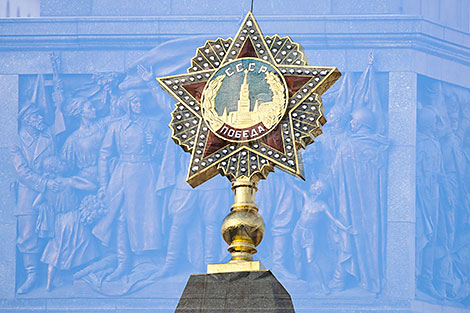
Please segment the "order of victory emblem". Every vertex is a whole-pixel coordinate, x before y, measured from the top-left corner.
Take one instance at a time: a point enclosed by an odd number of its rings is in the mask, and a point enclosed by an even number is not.
[[[303,168],[299,149],[313,142],[314,138],[321,133],[321,127],[325,122],[320,95],[328,89],[341,75],[336,67],[309,66],[302,47],[288,37],[272,36],[264,36],[250,11],[245,18],[235,38],[221,39],[206,42],[205,46],[198,49],[186,74],[156,78],[160,84],[177,102],[170,125],[173,140],[186,151],[192,153],[187,179],[190,185],[195,187],[219,173],[234,181],[240,177],[264,179],[274,166],[303,179]]]
[[[253,270],[260,270],[264,268],[259,261],[253,261],[253,256],[264,235],[265,227],[255,202],[258,181],[265,178],[276,167],[303,179],[303,167],[299,150],[314,142],[315,137],[321,133],[321,126],[326,122],[320,97],[342,74],[334,67],[309,66],[302,47],[287,37],[263,36],[251,12],[249,11],[235,37],[206,42],[205,46],[197,49],[196,55],[191,62],[191,66],[185,74],[156,78],[160,84],[177,102],[170,125],[173,140],[191,155],[187,181],[193,188],[220,173],[231,180],[235,200],[230,213],[223,221],[221,230],[223,238],[229,245],[231,260],[226,264],[208,265],[208,273]]]

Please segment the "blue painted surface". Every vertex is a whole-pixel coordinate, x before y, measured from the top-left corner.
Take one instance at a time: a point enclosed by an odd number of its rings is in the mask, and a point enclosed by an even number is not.
[[[188,157],[169,139],[168,125],[173,102],[149,77],[182,73],[204,40],[233,36],[251,3],[242,0],[236,4],[177,1],[133,3],[121,1],[41,1],[41,19],[0,19],[0,91],[3,101],[0,133],[2,205],[0,211],[0,235],[5,243],[0,264],[0,311],[60,312],[70,307],[85,312],[102,311],[119,312],[127,309],[172,312],[190,273],[204,273],[206,264],[227,260],[226,246],[219,233],[220,224],[233,199],[227,179],[218,177],[192,190],[185,180]],[[466,312],[470,294],[469,279],[470,145],[469,76],[470,58],[469,9],[467,1],[431,1],[425,4],[414,1],[325,1],[319,4],[301,0],[295,7],[275,0],[255,3],[254,12],[265,35],[275,33],[289,35],[304,46],[311,65],[336,66],[345,74],[323,98],[328,121],[321,136],[305,152],[306,183],[277,172],[259,184],[257,200],[268,230],[257,257],[279,278],[293,296],[297,312],[311,312],[313,306],[327,311],[428,312],[439,311]],[[21,295],[17,293],[30,272],[39,282]],[[50,54],[53,50],[60,61],[55,72]],[[46,291],[48,264],[51,269],[51,291]],[[65,170],[53,165],[60,164],[52,155],[62,158]],[[150,222],[150,228],[138,226]]]

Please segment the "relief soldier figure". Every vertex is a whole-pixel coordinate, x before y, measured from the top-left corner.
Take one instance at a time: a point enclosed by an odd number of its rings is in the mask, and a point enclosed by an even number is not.
[[[191,255],[191,251],[201,252],[202,246],[200,240],[193,240],[190,242],[189,234],[195,232],[200,232],[194,227],[200,227],[201,220],[195,212],[195,208],[197,197],[196,193],[191,191],[191,187],[184,181],[188,159],[185,154],[179,153],[177,158],[179,162],[175,163],[173,168],[162,169],[162,172],[170,170],[174,171],[175,181],[171,188],[166,190],[168,198],[166,204],[165,219],[168,224],[167,229],[167,249],[164,266],[155,276],[162,277],[172,275],[182,259],[185,259],[195,267],[198,267],[202,265],[198,258]],[[192,249],[184,256],[186,250],[181,248],[190,245],[193,247],[197,246],[198,248]]]
[[[290,235],[295,227],[296,207],[300,201],[295,198],[294,180],[291,176],[276,174],[272,174],[270,182],[264,185],[268,192],[264,195],[269,195],[270,199],[266,199],[265,207],[270,206],[272,210],[270,222],[270,228],[272,236],[272,269],[274,273],[286,279],[294,280],[297,278],[291,272],[287,262],[288,258],[288,253],[292,252]]]
[[[129,105],[127,114],[120,119],[110,124],[105,135],[101,148],[98,167],[100,187],[98,193],[100,197],[104,197],[108,207],[109,211],[93,228],[93,233],[105,246],[111,246],[115,241],[118,263],[116,269],[107,277],[109,281],[118,279],[130,270],[132,254],[153,250],[159,250],[162,246],[161,221],[161,208],[158,204],[155,191],[157,175],[153,160],[157,142],[155,136],[158,129],[157,122],[145,116],[141,96],[135,91],[130,90],[127,94]],[[109,161],[115,155],[118,160],[114,170],[110,166]]]
[[[203,270],[204,265],[219,262],[221,259],[221,243],[218,235],[220,225],[221,215],[223,215],[222,207],[228,203],[228,183],[225,181],[221,182],[216,180],[207,182],[198,190],[193,190],[184,180],[187,173],[186,169],[189,159],[186,154],[180,154],[177,166],[176,180],[169,198],[167,208],[168,221],[170,221],[168,237],[168,247],[164,265],[157,275],[162,277],[173,274],[178,265],[181,261],[182,247],[191,246],[188,252],[187,258],[191,265],[199,270]],[[189,237],[189,234],[200,233],[202,238]]]
[[[447,213],[443,205],[444,195],[449,185],[446,178],[443,157],[440,144],[436,137],[437,116],[434,111],[428,108],[423,108],[418,113],[417,162],[416,184],[417,188],[416,198],[417,208],[416,242],[417,256],[417,288],[438,299],[445,299],[445,283],[448,278],[450,264],[447,256],[449,247],[449,234]]]
[[[372,112],[365,108],[361,108],[352,112],[352,119],[350,123],[351,136],[340,145],[332,166],[336,209],[335,216],[345,225],[350,225],[358,232],[357,236],[352,237],[343,232],[343,237],[341,241],[344,245],[339,252],[338,261],[333,279],[330,283],[330,288],[342,290],[347,287],[349,277],[362,288],[374,293],[379,293],[382,287],[384,244],[385,209],[383,204],[384,196],[386,160],[384,156],[389,144],[387,139],[375,132],[376,126]]]
[[[17,217],[17,247],[22,256],[27,275],[26,281],[18,288],[17,293],[22,294],[27,293],[33,289],[39,281],[39,256],[42,251],[43,246],[36,232],[36,226],[38,215],[38,210],[33,204],[38,195],[48,190],[55,192],[63,190],[63,185],[57,180],[53,178],[46,178],[43,171],[42,164],[45,158],[54,155],[55,151],[55,145],[54,138],[51,132],[44,122],[43,116],[38,108],[33,104],[28,101],[20,111],[18,115],[18,119],[20,123],[20,128],[17,143],[11,149],[13,164],[18,175],[19,181],[17,185],[17,205],[14,213]]]
[[[469,164],[464,152],[464,138],[466,118],[463,102],[466,94],[460,89],[437,82],[432,81],[424,86],[425,92],[422,97],[422,108],[418,113],[417,160],[417,181],[417,229],[416,233],[417,243],[417,288],[429,295],[440,300],[460,298],[463,288],[460,271],[462,257],[466,257],[467,225],[469,201],[469,194],[466,184],[465,175],[468,170]]]

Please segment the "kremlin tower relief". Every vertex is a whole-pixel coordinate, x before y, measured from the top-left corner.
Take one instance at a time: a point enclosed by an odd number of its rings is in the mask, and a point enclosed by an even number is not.
[[[251,112],[250,90],[247,78],[249,70],[245,69],[244,72],[244,77],[243,81],[241,85],[239,98],[236,111],[227,112],[227,107],[225,107],[223,113],[220,117],[225,123],[234,127],[240,128],[244,128],[252,126],[266,119],[271,113],[271,106],[273,105],[273,101],[260,103],[257,99]],[[266,72],[266,80],[268,76]]]

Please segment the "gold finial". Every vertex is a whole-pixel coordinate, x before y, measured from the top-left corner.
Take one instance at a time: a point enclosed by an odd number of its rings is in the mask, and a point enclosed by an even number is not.
[[[258,208],[255,202],[255,194],[257,190],[257,183],[247,177],[243,177],[238,179],[231,185],[234,192],[234,203],[231,208],[231,212],[224,220],[222,226],[222,234],[224,239],[229,245],[228,249],[232,256],[230,263],[234,263],[253,260],[253,255],[257,252],[256,248],[264,237],[265,227],[262,217],[258,213]]]

